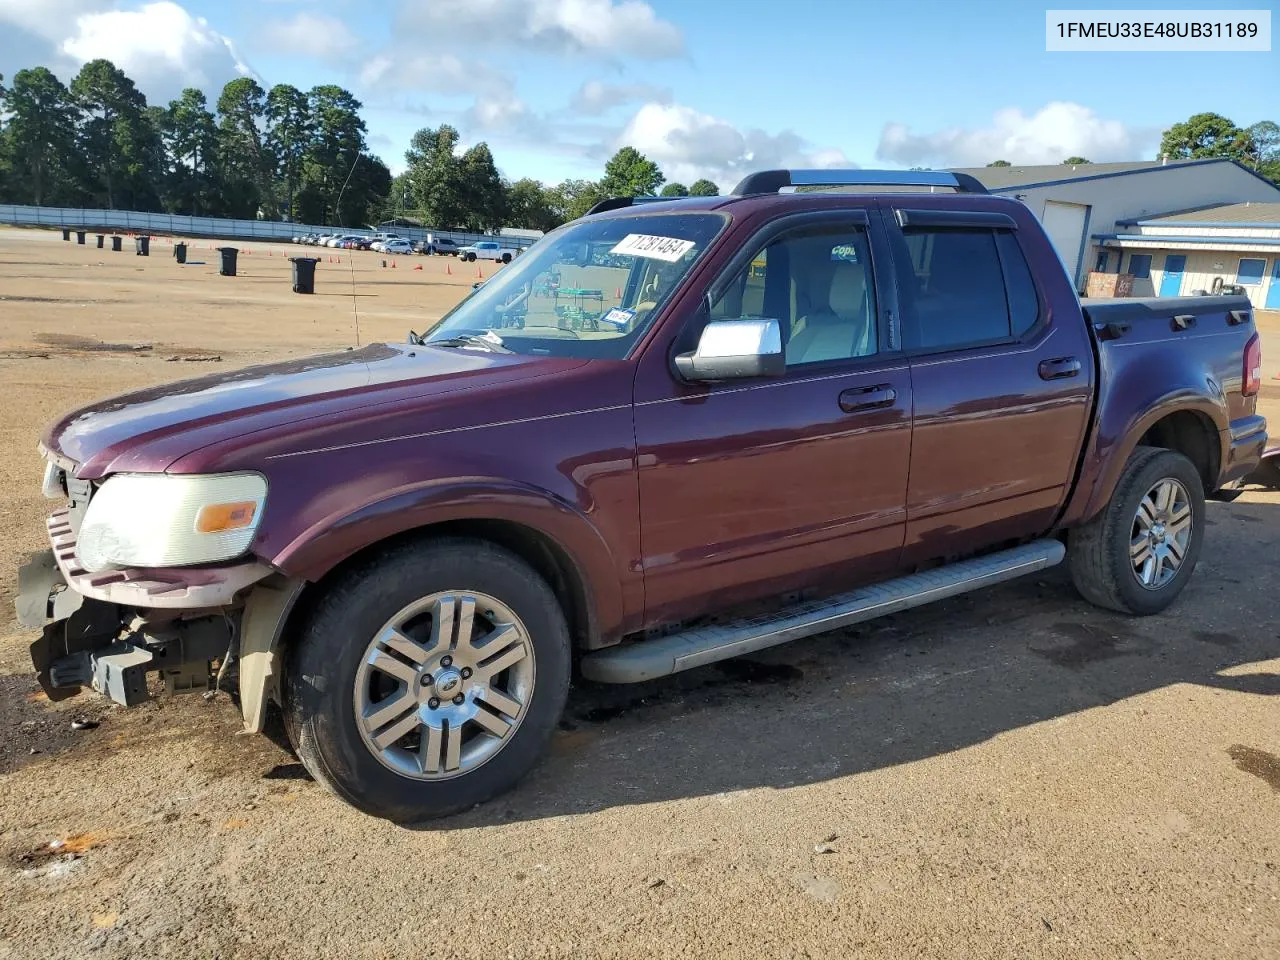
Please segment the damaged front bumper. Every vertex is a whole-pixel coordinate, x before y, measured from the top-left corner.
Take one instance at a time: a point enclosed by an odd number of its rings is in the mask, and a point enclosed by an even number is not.
[[[84,594],[68,585],[67,572],[51,550],[33,556],[19,571],[18,620],[25,628],[41,630],[41,636],[31,644],[30,652],[39,683],[50,700],[59,701],[74,695],[86,686],[124,706],[133,706],[150,698],[146,674],[158,671],[170,693],[209,690],[214,682],[213,661],[225,662],[235,651],[237,613],[214,610],[184,610],[139,608]]]

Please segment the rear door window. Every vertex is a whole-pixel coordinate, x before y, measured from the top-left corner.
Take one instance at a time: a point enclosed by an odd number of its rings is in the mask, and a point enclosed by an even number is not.
[[[902,299],[904,344],[908,350],[933,352],[1012,340],[1034,327],[1039,317],[1039,302],[1030,269],[1014,234],[1007,230],[947,227],[908,229],[894,233],[895,254],[894,267]]]

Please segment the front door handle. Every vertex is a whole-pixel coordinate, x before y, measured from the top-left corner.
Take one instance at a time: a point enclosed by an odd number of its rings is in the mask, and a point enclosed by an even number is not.
[[[842,410],[847,413],[891,406],[897,400],[897,392],[889,385],[884,384],[871,387],[845,390],[839,394],[839,404]]]
[[[1053,380],[1074,377],[1080,374],[1083,366],[1078,359],[1073,357],[1046,360],[1041,362],[1038,368],[1039,376],[1045,380]]]

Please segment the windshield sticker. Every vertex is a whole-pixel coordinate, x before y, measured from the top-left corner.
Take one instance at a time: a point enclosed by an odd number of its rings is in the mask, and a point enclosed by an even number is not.
[[[613,308],[599,318],[599,322],[607,323],[620,329],[625,328],[635,316],[636,312],[632,310],[621,308]]]
[[[857,263],[858,259],[857,248],[853,245],[839,245],[832,248],[830,256],[830,260],[844,262]]]
[[[695,246],[695,242],[669,237],[635,234],[629,234],[611,249],[610,253],[615,254],[645,257],[674,263],[680,259]]]

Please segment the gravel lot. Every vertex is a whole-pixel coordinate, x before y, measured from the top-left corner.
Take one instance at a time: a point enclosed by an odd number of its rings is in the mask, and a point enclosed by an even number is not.
[[[399,338],[439,317],[472,283],[475,266],[401,257],[394,272],[372,253],[321,263],[316,298],[291,295],[285,257],[299,247],[246,245],[239,279],[218,278],[210,251],[193,251],[208,264],[177,267],[161,242],[148,259],[62,243],[59,235],[0,229],[0,879],[0,958],[37,957],[833,957],[1280,957],[1280,625],[1271,596],[1279,587],[1280,494],[1253,490],[1233,504],[1214,503],[1199,572],[1170,613],[1139,621],[1106,614],[1079,601],[1061,571],[639,688],[576,688],[550,757],[513,794],[424,830],[405,830],[354,812],[308,780],[279,737],[238,736],[239,718],[227,698],[161,700],[127,712],[88,694],[54,706],[36,692],[23,634],[12,619],[13,573],[24,555],[43,546],[36,439],[45,422],[66,408],[145,383],[354,343],[352,276],[364,339]],[[1263,411],[1280,418],[1280,381],[1268,380]],[[1280,315],[1262,320],[1271,342],[1280,344]]]

